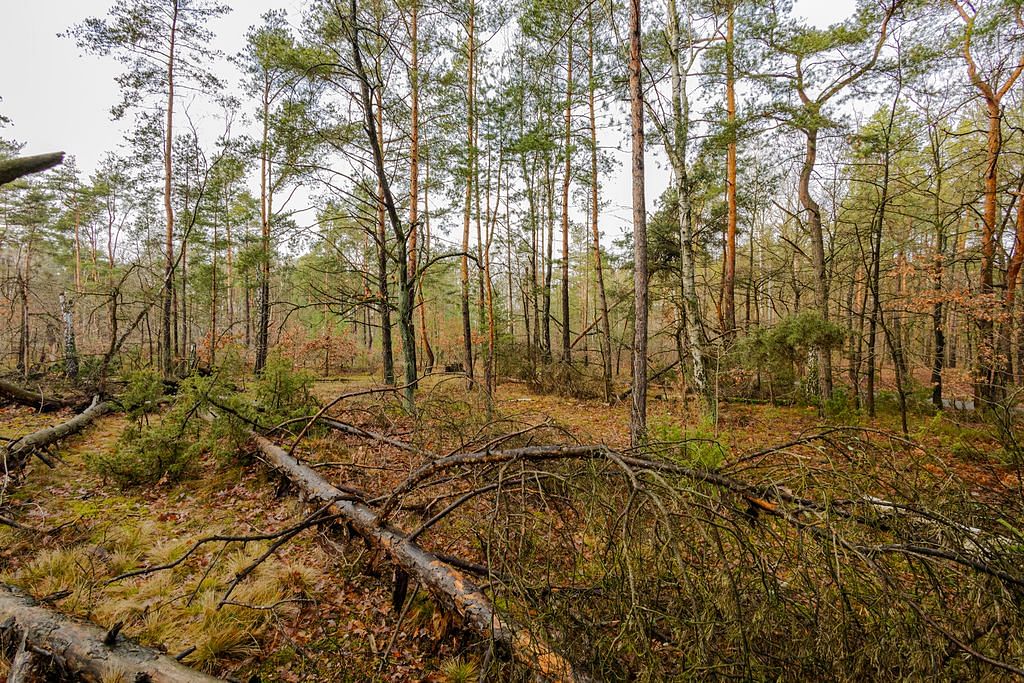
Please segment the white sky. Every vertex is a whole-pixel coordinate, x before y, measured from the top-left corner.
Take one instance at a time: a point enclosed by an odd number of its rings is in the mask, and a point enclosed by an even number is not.
[[[82,55],[72,40],[56,35],[88,16],[104,16],[113,0],[5,0],[0,23],[0,62],[5,66],[0,73],[0,112],[12,119],[13,125],[0,130],[0,136],[26,143],[25,154],[61,150],[76,156],[80,168],[90,173],[106,151],[116,149],[122,141],[123,125],[111,120],[110,107],[121,99],[114,77],[122,70],[114,60]],[[303,0],[227,0],[234,10],[212,26],[217,36],[217,47],[229,55],[241,50],[246,28],[259,22],[260,15],[271,8],[287,8],[294,21],[299,15]],[[614,234],[630,222],[629,144],[619,136],[613,136],[614,142],[622,141],[618,168],[610,178],[603,179],[604,192],[609,203],[604,230]],[[795,11],[821,26],[840,20],[852,12],[855,0],[797,0]],[[650,150],[647,166],[647,203],[650,211],[669,180],[667,171],[658,162],[658,150]],[[235,79],[230,71],[224,76]]]

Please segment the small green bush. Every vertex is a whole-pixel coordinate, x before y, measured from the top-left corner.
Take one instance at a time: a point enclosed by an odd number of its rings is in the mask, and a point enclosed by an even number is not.
[[[834,421],[847,424],[852,424],[855,420],[857,412],[850,394],[845,387],[836,387],[831,397],[825,401],[825,414]]]
[[[121,403],[127,415],[133,419],[153,412],[157,409],[159,399],[163,396],[164,386],[160,374],[151,368],[131,372],[127,377],[127,385],[120,398]]]
[[[314,382],[314,375],[308,371],[296,370],[291,362],[273,353],[268,359],[264,368],[254,387],[255,402],[257,409],[273,420],[280,421],[308,415],[317,410],[317,403],[311,392]]]
[[[649,441],[653,444],[673,445],[669,454],[682,463],[706,469],[717,469],[726,459],[728,452],[721,444],[715,434],[714,427],[707,419],[693,428],[687,429],[670,417],[652,419],[648,426]]]
[[[115,450],[111,453],[94,453],[87,457],[87,465],[98,474],[123,486],[152,485],[163,481],[177,482],[189,474],[198,456],[199,445],[190,439],[184,438],[178,425],[165,420],[154,426],[144,426],[136,422],[125,428]]]

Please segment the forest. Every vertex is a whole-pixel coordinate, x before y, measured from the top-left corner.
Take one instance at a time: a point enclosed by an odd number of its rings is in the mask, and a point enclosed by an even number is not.
[[[103,13],[67,17],[57,38],[89,65],[115,65],[116,100],[69,103],[60,150],[8,136],[20,124],[0,92],[0,384],[0,681],[318,681],[1019,680],[1024,675],[1024,296],[1024,14],[1020,0],[856,0],[836,22],[808,18],[819,2],[783,0],[307,0],[268,10],[248,30],[224,29],[243,3],[214,0],[111,0]],[[87,133],[70,119],[95,104],[124,135],[93,164],[75,153]],[[27,57],[1,46],[10,70]]]

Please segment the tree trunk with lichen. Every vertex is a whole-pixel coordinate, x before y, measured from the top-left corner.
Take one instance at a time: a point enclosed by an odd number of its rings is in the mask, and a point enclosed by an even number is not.
[[[184,666],[168,656],[119,637],[116,631],[106,631],[90,623],[63,615],[38,603],[14,587],[0,583],[0,649],[13,655],[14,664],[10,672],[18,677],[7,680],[69,680],[97,683],[103,681],[147,681],[151,683],[211,683],[217,679]],[[45,676],[37,676],[32,668],[47,672]]]

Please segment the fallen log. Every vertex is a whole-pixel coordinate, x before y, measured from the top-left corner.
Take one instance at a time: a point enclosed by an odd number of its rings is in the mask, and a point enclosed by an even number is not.
[[[153,683],[206,683],[219,680],[184,666],[170,657],[117,636],[116,630],[106,631],[90,623],[64,615],[42,606],[16,588],[0,583],[0,643],[6,644],[5,650],[14,657],[13,675],[20,676],[27,672],[32,663],[56,674],[56,681],[61,679],[98,683],[102,681],[145,681]],[[45,680],[55,680],[49,674]]]
[[[49,412],[76,405],[80,403],[81,399],[65,399],[47,396],[40,392],[36,392],[7,381],[0,379],[0,396],[22,405],[32,407],[42,412]]]
[[[88,408],[75,416],[63,422],[37,431],[23,437],[12,443],[6,450],[8,469],[17,469],[24,465],[30,456],[34,455],[51,468],[56,467],[53,459],[46,455],[45,449],[60,440],[80,431],[94,420],[111,410],[111,403],[104,401],[100,401],[97,395]]]
[[[492,641],[515,659],[548,681],[591,681],[590,676],[578,670],[567,660],[520,625],[514,623],[496,612],[490,600],[466,573],[452,566],[408,538],[404,532],[380,519],[373,509],[332,485],[313,470],[264,437],[254,435],[255,442],[270,464],[279,470],[315,504],[330,506],[329,511],[345,519],[356,533],[388,555],[400,569],[427,589],[443,606],[459,615],[467,627]]]

